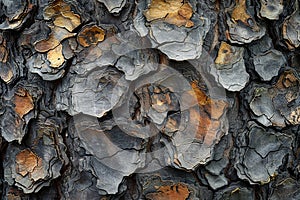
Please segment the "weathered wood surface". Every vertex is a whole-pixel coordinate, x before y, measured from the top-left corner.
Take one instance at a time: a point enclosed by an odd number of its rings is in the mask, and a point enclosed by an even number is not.
[[[16,200],[23,199],[79,199],[170,200],[273,199],[300,199],[299,186],[300,163],[299,157],[300,91],[300,0],[292,0],[97,0],[0,0],[0,164],[0,199]]]

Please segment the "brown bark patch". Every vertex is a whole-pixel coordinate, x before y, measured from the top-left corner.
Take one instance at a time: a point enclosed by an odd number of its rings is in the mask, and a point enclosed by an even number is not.
[[[212,142],[215,138],[216,136],[215,132],[219,129],[221,124],[219,120],[218,120],[224,113],[228,105],[225,101],[221,100],[216,100],[212,99],[206,95],[206,93],[202,90],[200,88],[197,83],[198,82],[192,82],[191,85],[195,96],[198,102],[198,106],[199,110],[195,109],[191,109],[190,112],[190,121],[194,126],[194,124],[198,124],[197,134],[196,135],[196,139],[202,140],[203,142],[204,138],[206,138],[205,142],[208,143]]]
[[[47,59],[49,60],[50,64],[51,67],[56,68],[60,67],[64,62],[65,61],[64,58],[62,51],[62,46],[61,44],[59,45],[55,48],[54,49],[49,51],[47,54]]]
[[[230,45],[225,42],[221,42],[220,48],[219,49],[217,58],[215,60],[215,64],[219,64],[224,65],[230,64],[232,61],[233,56],[234,52],[234,50]]]
[[[20,175],[25,176],[29,173],[32,173],[34,170],[38,165],[39,160],[38,156],[34,154],[31,150],[27,149],[24,150],[20,152],[16,155],[16,164],[17,162],[16,169],[17,173],[22,174]]]
[[[192,16],[193,12],[193,10],[190,4],[181,0],[152,0],[152,1],[147,10],[145,10],[144,15],[149,22],[155,20],[162,19],[166,22],[170,24],[173,24],[179,27],[184,26],[189,28],[190,27],[194,26],[194,23],[190,20]]]
[[[157,190],[157,192],[147,194],[146,197],[147,199],[152,200],[185,200],[188,198],[190,191],[189,193],[188,187],[184,184],[180,183],[169,186],[169,185],[164,186],[160,186]]]
[[[77,40],[81,46],[82,45],[84,47],[88,47],[92,45],[95,45],[100,42],[104,40],[105,36],[105,32],[102,28],[95,25],[91,26],[88,26],[83,29],[78,35]]]
[[[247,13],[246,0],[236,0],[236,6],[232,12],[231,16],[232,18],[235,22],[240,21],[244,23],[245,25],[249,26],[248,20],[251,19],[251,16]]]
[[[34,106],[32,97],[28,92],[28,91],[22,88],[19,88],[15,93],[14,97],[15,111],[21,118],[32,110],[33,110]]]

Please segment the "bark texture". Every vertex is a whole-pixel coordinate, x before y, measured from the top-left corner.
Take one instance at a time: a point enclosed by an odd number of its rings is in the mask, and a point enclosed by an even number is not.
[[[300,0],[70,0],[0,0],[0,184],[0,199],[16,200],[35,199],[168,200],[191,200],[278,199],[299,200],[300,170],[299,138],[300,110]]]

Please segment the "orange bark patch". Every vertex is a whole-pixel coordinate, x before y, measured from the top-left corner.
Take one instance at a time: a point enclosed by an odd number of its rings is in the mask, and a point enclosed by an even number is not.
[[[54,24],[59,27],[64,28],[71,32],[77,27],[81,24],[80,16],[71,11],[71,7],[63,1],[61,0],[56,0],[44,9],[44,19],[48,20],[53,19],[54,19]]]
[[[196,97],[198,101],[198,104],[202,106],[206,105],[211,104],[211,99],[201,90],[197,84],[197,82],[192,82],[191,84],[193,91],[194,92],[195,92]]]
[[[84,47],[88,47],[92,45],[95,45],[100,42],[104,40],[105,36],[105,32],[102,28],[95,25],[94,25],[90,27],[86,27],[78,34],[77,39],[78,43]]]
[[[151,4],[150,5],[146,11],[145,9],[144,15],[149,22],[155,20],[162,19],[166,22],[170,24],[173,24],[179,27],[184,26],[189,28],[190,27],[194,26],[194,23],[190,20],[192,16],[193,12],[193,10],[190,4],[181,0],[152,0]]]
[[[7,200],[21,200],[21,197],[17,195],[10,193],[7,195]]]
[[[249,25],[248,20],[252,18],[251,17],[247,12],[246,4],[246,0],[236,0],[236,6],[234,10],[232,12],[231,16],[232,18],[235,22],[240,21],[247,25],[248,27]]]
[[[29,173],[32,173],[37,165],[38,167],[39,160],[38,156],[34,154],[31,150],[27,149],[24,150],[20,152],[16,155],[16,164],[17,162],[16,169],[17,173],[22,174],[20,175],[25,176]]]
[[[146,195],[146,198],[150,200],[185,200],[188,198],[190,191],[189,193],[188,187],[184,184],[180,183],[169,186],[160,186],[157,191],[158,192],[152,193],[150,193]]]
[[[62,13],[62,15],[57,16],[54,21],[54,25],[59,26],[57,27],[65,28],[69,31],[71,32],[81,24],[80,18],[79,15],[75,14],[71,12],[65,12],[67,13]]]
[[[15,110],[15,111],[21,118],[32,110],[34,107],[32,96],[29,94],[27,90],[20,88],[15,92],[14,98]]]
[[[202,108],[200,106],[200,110],[199,111],[196,109],[191,109],[190,112],[190,121],[192,124],[193,125],[197,125],[197,132],[195,136],[195,139],[197,139],[201,141],[204,141],[205,138],[209,138],[211,139],[206,139],[205,142],[210,144],[216,136],[215,132],[219,129],[220,123],[220,121],[211,119],[211,118],[207,112]]]
[[[155,89],[154,87],[154,93],[155,94],[151,95],[151,106],[156,110],[159,112],[166,112],[169,106],[172,102],[171,100],[170,93],[163,93],[163,92],[160,88],[156,87]]]
[[[6,65],[7,62],[9,58],[9,51],[7,49],[7,43],[5,39],[4,37],[3,39],[3,35],[0,34],[0,63],[2,63],[0,69],[0,76],[3,81],[7,83],[9,83],[12,79],[14,74],[13,73],[12,69],[10,65]]]
[[[215,60],[215,64],[219,64],[224,65],[229,64],[231,63],[234,51],[230,45],[225,42],[221,42],[220,48],[219,49],[217,58]]]
[[[205,92],[200,89],[197,83],[198,82],[192,82],[191,85],[198,102],[198,109],[194,108],[190,109],[190,121],[193,125],[197,125],[198,127],[196,135],[196,139],[203,141],[205,138],[205,143],[209,143],[212,142],[216,135],[215,133],[219,128],[221,123],[220,123],[219,119],[224,113],[228,105],[225,101],[221,100],[216,100],[212,99],[205,94]]]
[[[62,46],[61,44],[55,48],[54,49],[49,51],[47,54],[47,59],[49,60],[50,64],[51,67],[56,68],[60,67],[64,62],[64,57],[62,53]]]

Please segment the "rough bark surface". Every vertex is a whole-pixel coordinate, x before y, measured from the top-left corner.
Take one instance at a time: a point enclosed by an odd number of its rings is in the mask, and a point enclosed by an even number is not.
[[[300,150],[299,129],[300,121],[300,0],[91,0],[0,0],[0,176],[0,199],[15,200],[39,199],[120,200],[225,200],[246,199],[299,200]]]

